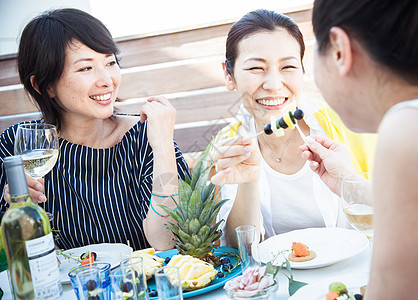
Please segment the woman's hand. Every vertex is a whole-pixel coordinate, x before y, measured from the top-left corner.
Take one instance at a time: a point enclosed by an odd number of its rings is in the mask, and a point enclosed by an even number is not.
[[[307,136],[307,143],[298,148],[303,152],[301,156],[310,161],[311,161],[310,166],[313,171],[318,174],[323,182],[329,187],[331,191],[340,196],[341,179],[344,176],[357,173],[351,161],[350,153],[347,147],[326,137],[314,136]]]
[[[243,137],[238,136],[231,138],[225,139],[214,145],[214,151],[213,160],[214,160],[217,173],[211,179],[212,183],[217,185],[226,184],[233,184],[251,182],[258,180],[260,167],[260,156],[256,146],[253,143],[251,137],[247,136]]]
[[[36,204],[38,204],[46,201],[46,197],[43,192],[44,190],[44,179],[42,178],[36,180],[25,174],[29,190],[29,193],[32,201]],[[4,194],[4,198],[10,205],[11,201],[11,199],[8,184],[5,187]]]
[[[147,103],[141,108],[140,115],[140,122],[144,122],[148,119],[147,133],[149,143],[155,152],[156,147],[157,148],[169,146],[173,146],[174,125],[175,123],[176,111],[169,101],[164,97],[151,97],[147,99],[148,103]]]

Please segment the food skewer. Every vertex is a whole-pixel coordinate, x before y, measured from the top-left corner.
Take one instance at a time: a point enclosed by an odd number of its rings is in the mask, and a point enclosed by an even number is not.
[[[296,122],[295,126],[299,133],[301,137],[305,144],[306,143],[307,143],[305,134],[304,134]]]
[[[301,136],[304,142],[306,143],[306,137],[298,125],[296,121],[302,120],[304,115],[303,111],[297,108],[293,114],[290,110],[287,114],[286,112],[279,120],[274,117],[271,118],[271,122],[265,125],[263,131],[258,132],[255,136],[257,136],[263,133],[270,135],[273,133],[278,137],[283,135],[283,129],[290,128],[296,128]]]

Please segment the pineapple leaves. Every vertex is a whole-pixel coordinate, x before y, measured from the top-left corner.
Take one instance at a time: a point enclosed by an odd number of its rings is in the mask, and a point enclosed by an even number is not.
[[[195,185],[194,189],[201,191],[204,197],[204,190],[207,184],[209,175],[211,168],[212,167],[207,167],[207,168],[203,170],[200,176]]]
[[[192,234],[197,234],[199,231],[201,226],[199,221],[197,219],[193,219],[190,221],[189,228],[189,232]]]
[[[202,240],[206,240],[206,239],[209,235],[210,231],[210,227],[207,225],[205,225],[201,227],[197,234],[197,235],[201,237]]]
[[[178,236],[179,234],[179,228],[172,223],[168,223],[170,224],[165,224],[167,228],[168,228],[174,233]]]
[[[212,235],[216,230],[217,232],[217,230],[219,226],[224,220],[222,219],[213,226],[212,227],[209,232],[209,235]]]
[[[211,202],[210,202],[206,204],[206,205],[203,209],[199,217],[199,222],[202,224],[206,224],[207,220],[209,219],[210,213],[212,210],[213,203]]]
[[[185,180],[184,181],[188,184],[190,185],[191,181],[191,178],[189,176],[187,172],[184,173],[185,177]]]
[[[192,193],[191,197],[189,201],[188,208],[188,219],[197,218],[198,218],[200,211],[201,213],[203,203],[202,203],[201,199],[201,195],[199,191],[200,190],[195,189]]]
[[[219,207],[219,210],[221,206],[228,201],[229,201],[229,199],[225,199],[220,201],[215,205],[214,210],[215,212]]]
[[[194,170],[192,177],[190,187],[191,185],[192,190],[194,190],[197,182],[201,177],[204,177],[201,174],[206,166],[203,164],[207,164],[208,162],[207,156],[212,148],[213,141],[211,141],[202,153]],[[212,162],[210,165],[210,169],[212,164]]]
[[[224,220],[222,220],[214,224],[216,217],[224,203],[229,200],[219,200],[221,194],[216,192],[216,186],[209,181],[209,175],[214,163],[210,158],[210,152],[212,148],[212,141],[206,148],[201,155],[190,179],[185,173],[185,180],[179,180],[179,206],[176,212],[166,207],[162,209],[175,220],[178,224],[168,223],[167,228],[172,231],[176,247],[180,252],[200,258],[208,259],[215,246],[213,243],[221,237],[222,231],[217,229]]]
[[[208,224],[212,224],[215,220],[220,210],[221,206],[217,206],[216,210],[215,208],[214,210],[210,215],[210,216],[207,222]]]
[[[193,245],[198,248],[200,247],[202,241],[201,238],[200,239],[197,235],[193,234],[190,240],[192,244]]]
[[[204,193],[202,195],[202,201],[204,201],[204,205],[208,204],[206,203],[213,199],[213,196],[215,192],[216,186],[210,182],[209,183],[204,190]]]
[[[174,211],[173,213],[173,210],[164,205],[157,205],[160,207],[170,216],[179,223],[180,218],[179,217]]]
[[[180,237],[184,239],[186,241],[190,239],[191,237],[190,235],[185,232],[181,229],[179,229],[178,232]]]
[[[182,180],[179,180],[179,210],[183,217],[183,220],[187,220],[189,218],[188,213],[188,206],[190,197],[192,194],[192,190],[189,184],[188,184]]]

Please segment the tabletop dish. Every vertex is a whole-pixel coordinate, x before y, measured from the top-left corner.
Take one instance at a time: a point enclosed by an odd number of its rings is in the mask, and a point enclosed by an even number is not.
[[[237,267],[231,272],[227,274],[222,278],[216,277],[214,281],[213,281],[207,286],[203,288],[196,290],[187,292],[183,292],[183,298],[187,298],[195,296],[206,293],[221,287],[229,280],[238,276],[242,273],[241,267]],[[219,255],[224,253],[231,252],[238,253],[238,250],[233,248],[227,247],[222,246],[214,249],[214,254]],[[170,258],[175,255],[178,254],[178,250],[172,249],[173,250],[163,251],[155,254],[163,258],[170,257]],[[147,285],[151,290],[156,289],[155,281],[152,277],[152,279],[148,280]],[[227,256],[231,261],[234,265],[236,262],[236,258],[231,256]],[[150,300],[158,299],[158,297],[149,297]],[[217,268],[219,271],[220,267]]]
[[[61,264],[59,268],[61,280],[63,284],[71,283],[70,279],[68,275],[69,271],[74,268],[79,266],[81,264],[76,260],[79,256],[87,251],[96,252],[97,256],[95,262],[103,262],[110,263],[112,269],[120,264],[120,252],[124,255],[128,255],[132,252],[132,248],[124,244],[118,243],[103,243],[101,244],[94,244],[77,248],[69,249],[61,252],[66,255],[57,254],[58,259],[60,260]],[[69,258],[65,256],[67,256],[73,257],[74,259]]]
[[[358,274],[339,277],[335,277],[327,280],[321,281],[315,284],[310,284],[303,287],[288,299],[291,300],[303,300],[307,299],[314,300],[325,300],[326,296],[329,291],[329,285],[333,282],[337,281],[346,284],[347,290],[356,294],[360,292],[360,287],[368,284],[369,278],[369,273],[361,273],[363,274]]]
[[[290,253],[292,242],[300,242],[306,244],[310,250],[315,250],[317,257],[311,260],[303,262],[290,262],[292,269],[310,269],[324,267],[352,257],[360,253],[369,247],[369,241],[365,235],[355,230],[340,228],[309,228],[307,229],[297,230],[274,236],[259,244],[259,254],[261,262],[266,263],[273,260],[276,257],[273,264],[280,265],[284,260],[283,254],[287,258]],[[280,255],[276,254],[281,251],[287,251]]]

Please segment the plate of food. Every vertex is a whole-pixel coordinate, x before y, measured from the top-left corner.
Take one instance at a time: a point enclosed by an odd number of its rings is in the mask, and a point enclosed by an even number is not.
[[[183,297],[187,298],[205,293],[224,286],[227,281],[241,274],[241,268],[239,264],[239,254],[237,249],[226,247],[214,248],[213,254],[221,259],[221,265],[215,268],[208,264],[206,268],[202,267],[193,269],[198,270],[203,274],[193,274],[193,280],[188,281],[186,272],[185,278],[181,277],[183,289]],[[181,269],[182,266],[205,263],[189,256],[179,254],[178,250],[174,249],[157,253],[147,249],[133,252],[133,256],[143,256],[144,271],[148,279],[147,284],[150,292],[149,296],[149,300],[158,299],[155,282],[153,274],[156,268],[166,265],[180,265],[180,273],[183,273]]]
[[[110,263],[112,269],[120,264],[121,258],[120,253],[126,257],[132,252],[132,248],[124,244],[118,243],[103,243],[101,244],[94,244],[86,246],[65,250],[64,251],[58,250],[57,252],[57,256],[59,263],[59,268],[61,280],[62,284],[71,283],[70,279],[68,275],[69,271],[81,265],[86,258],[83,257],[94,252],[95,256],[94,262],[103,262]]]
[[[329,299],[336,299],[337,294],[342,296],[344,298],[342,299],[353,300],[357,299],[353,296],[357,294],[363,295],[369,280],[369,273],[358,274],[350,275],[334,278],[319,282],[315,284],[310,284],[305,286],[300,289],[293,295],[288,300],[303,300],[307,299],[314,300],[326,300],[328,295]],[[345,289],[347,291],[342,292],[341,289]],[[334,291],[335,295],[331,295]]]
[[[354,256],[360,253],[369,247],[369,241],[365,235],[355,230],[335,227],[333,228],[312,228],[297,230],[274,236],[266,240],[259,244],[259,254],[261,262],[266,263],[272,260],[274,265],[280,265],[285,261],[285,257],[289,260],[290,264],[293,269],[310,269],[324,267],[336,263]]]

